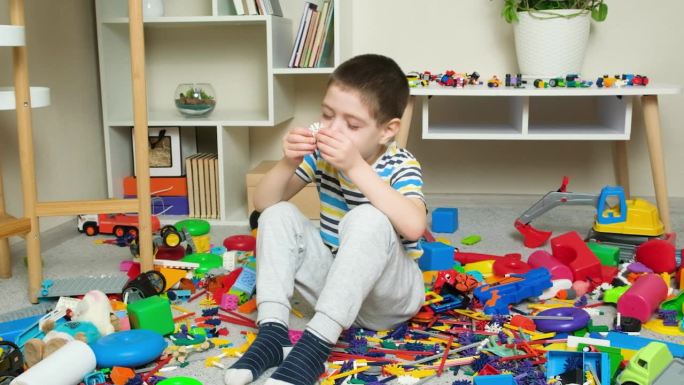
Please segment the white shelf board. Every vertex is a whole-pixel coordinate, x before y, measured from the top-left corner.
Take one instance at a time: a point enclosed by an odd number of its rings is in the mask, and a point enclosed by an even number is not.
[[[233,24],[237,25],[265,23],[272,16],[264,15],[246,15],[244,16],[211,16],[163,17],[145,18],[143,22],[145,26],[203,26],[221,24]],[[128,24],[128,17],[111,17],[100,20],[104,24]]]
[[[31,108],[38,108],[48,106],[50,105],[50,90],[46,87],[30,87],[31,103]],[[0,110],[14,110],[16,106],[15,92],[13,87],[0,87]]]
[[[533,125],[531,124],[528,129],[528,133],[524,139],[537,140],[628,140],[630,136],[627,132],[613,127],[592,125],[572,125],[568,124],[560,125]]]
[[[6,25],[0,25],[0,46],[14,47],[25,46],[25,30],[24,26]]]
[[[410,94],[418,96],[428,96],[432,95],[443,96],[602,96],[625,95],[668,95],[681,93],[681,86],[666,84],[653,83],[646,86],[633,86],[618,88],[600,88],[596,87],[586,88],[535,88],[530,85],[522,88],[506,87],[502,87],[490,88],[485,85],[471,86],[467,86],[463,88],[446,87],[433,84],[427,87],[416,87],[410,89]]]
[[[321,68],[274,68],[272,72],[276,75],[299,75],[320,74],[331,74],[334,70],[334,68],[328,67]]]
[[[212,111],[212,113],[205,117],[186,117],[182,115],[175,109],[169,109],[165,110],[153,110],[148,112],[148,126],[249,126],[273,126],[266,111],[261,112],[257,111],[248,112],[219,109]],[[133,120],[132,115],[125,117],[110,117],[107,123],[110,126],[133,126]]]
[[[434,139],[447,140],[458,139],[481,140],[502,139],[506,140],[513,139],[523,139],[522,132],[510,125],[502,124],[490,124],[486,125],[461,125],[445,126],[433,125],[423,132],[422,139]]]

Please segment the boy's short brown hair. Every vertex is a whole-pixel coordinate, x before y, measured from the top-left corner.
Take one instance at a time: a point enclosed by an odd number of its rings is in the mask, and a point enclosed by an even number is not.
[[[383,124],[394,118],[401,118],[408,101],[409,89],[405,75],[397,63],[391,58],[375,54],[364,54],[352,58],[339,65],[332,74],[328,83],[328,87],[334,84],[344,89],[351,89],[359,92],[363,100],[369,105],[371,114],[378,124]]]

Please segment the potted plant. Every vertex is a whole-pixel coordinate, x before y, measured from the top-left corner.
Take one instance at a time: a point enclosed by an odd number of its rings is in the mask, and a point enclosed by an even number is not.
[[[502,15],[505,20],[514,25],[514,31],[516,51],[520,71],[525,77],[536,78],[547,78],[565,75],[571,73],[580,73],[589,36],[591,19],[600,22],[606,19],[608,8],[604,0],[504,0]]]

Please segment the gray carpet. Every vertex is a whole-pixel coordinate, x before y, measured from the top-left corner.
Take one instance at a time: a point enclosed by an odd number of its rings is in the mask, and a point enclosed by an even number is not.
[[[459,230],[454,234],[444,235],[463,250],[501,255],[513,252],[521,253],[526,257],[532,251],[523,247],[520,237],[513,227],[513,221],[541,196],[429,195],[428,201],[431,208],[442,207],[459,207]],[[110,274],[117,271],[120,262],[130,258],[129,250],[115,246],[94,244],[94,239],[78,233],[74,225],[61,226],[43,235],[44,278],[61,278]],[[591,226],[595,210],[589,207],[556,208],[534,222],[534,227],[552,231],[556,234],[574,230],[584,235]],[[13,246],[13,278],[0,281],[0,308],[5,312],[23,308],[29,305],[26,289],[26,269],[22,259],[25,252],[21,243]],[[220,353],[215,350],[208,353],[197,353],[191,360],[198,360],[185,368],[166,373],[170,376],[187,376],[196,378],[206,384],[222,384],[223,369],[204,367],[203,358]],[[684,234],[684,199],[673,199],[671,203],[673,228],[677,234]],[[213,243],[220,244],[226,236],[247,232],[246,227],[213,227],[211,234]],[[297,299],[295,306],[304,312],[305,318],[292,317],[291,328],[302,329],[311,313],[311,308]],[[244,328],[229,326],[230,334],[227,338],[238,346],[245,341],[240,331]],[[614,314],[614,309],[605,306],[603,315],[595,319],[595,324],[608,324]],[[473,246],[460,245],[460,239],[473,234],[481,235],[483,241]],[[451,384],[455,379],[449,371],[441,377],[430,380],[427,384]],[[228,367],[233,360],[223,358],[222,363]],[[266,374],[255,383],[260,384],[266,379]],[[643,332],[643,336],[653,336],[652,332]],[[664,337],[669,340],[677,340],[671,337]]]

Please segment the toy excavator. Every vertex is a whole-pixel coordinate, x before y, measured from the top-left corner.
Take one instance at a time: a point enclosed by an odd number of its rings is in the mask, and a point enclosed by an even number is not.
[[[570,205],[589,205],[597,208],[597,214],[590,237],[638,244],[654,237],[661,237],[664,233],[664,226],[654,205],[644,199],[636,198],[632,200],[626,200],[623,187],[617,186],[605,186],[599,194],[576,193],[567,191],[568,177],[564,177],[560,189],[548,193],[516,219],[514,226],[522,234],[525,247],[533,248],[542,246],[551,236],[552,232],[539,230],[531,226],[530,222],[557,206]],[[617,201],[612,205],[608,204]]]

